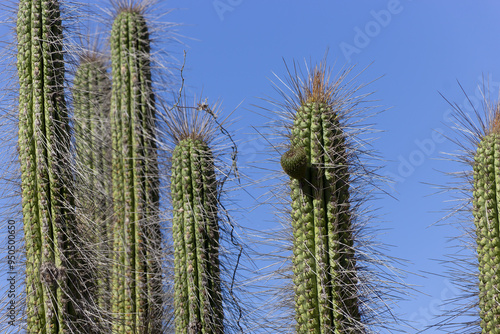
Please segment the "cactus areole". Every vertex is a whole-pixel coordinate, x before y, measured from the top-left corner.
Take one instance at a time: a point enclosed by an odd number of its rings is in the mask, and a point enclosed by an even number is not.
[[[350,333],[359,332],[360,317],[357,293],[357,279],[353,246],[353,236],[349,200],[349,177],[347,165],[347,151],[344,134],[336,113],[340,103],[333,96],[333,90],[326,81],[324,70],[316,69],[298,95],[301,99],[295,109],[296,113],[291,133],[292,137],[290,145],[293,149],[282,156],[281,163],[285,172],[291,176],[290,182],[292,203],[293,255],[297,333]]]

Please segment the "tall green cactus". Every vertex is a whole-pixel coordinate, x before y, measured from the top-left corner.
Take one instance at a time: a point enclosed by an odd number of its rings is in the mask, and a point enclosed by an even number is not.
[[[91,306],[97,305],[101,319],[109,310],[110,268],[110,240],[112,231],[110,226],[111,210],[111,168],[110,164],[111,152],[111,147],[109,131],[109,98],[111,91],[111,82],[108,77],[106,65],[103,58],[95,51],[90,51],[81,56],[79,65],[75,74],[73,91],[75,139],[77,158],[78,184],[76,192],[79,223],[86,254],[82,261],[86,267],[86,277],[87,303]],[[103,325],[106,321],[95,320]]]
[[[318,66],[311,74],[300,88],[299,99],[291,132],[290,150],[282,156],[281,163],[284,170],[290,177],[292,207],[293,251],[293,265],[295,292],[295,308],[298,333],[359,333],[360,312],[358,303],[356,264],[353,247],[353,235],[349,199],[349,172],[347,162],[347,150],[344,133],[339,121],[338,111],[342,111],[342,100],[338,100],[334,88],[329,85],[324,68]]]
[[[113,23],[111,34],[111,53],[113,86],[111,103],[113,196],[115,219],[113,234],[113,270],[111,287],[112,291],[112,313],[118,317],[113,324],[113,333],[162,333],[161,268],[157,253],[161,251],[161,233],[158,220],[159,198],[159,184],[155,135],[155,106],[151,80],[149,52],[150,44],[148,29],[144,16],[140,8],[132,6],[120,8]]]
[[[78,279],[73,274],[75,255],[72,239],[74,222],[73,203],[70,187],[71,176],[69,168],[69,133],[67,113],[64,95],[64,68],[62,26],[58,1],[28,0],[20,0],[17,23],[18,52],[17,63],[19,79],[19,152],[21,168],[22,202],[25,238],[26,242],[26,270],[27,332],[32,333],[65,333],[78,330],[75,324],[77,317],[76,305],[77,291],[76,287]]]
[[[175,257],[175,323],[176,333],[223,333],[223,313],[220,278],[219,257],[219,229],[217,215],[217,188],[212,151],[204,140],[194,136],[181,139],[176,145],[172,159],[172,176],[171,189],[174,213],[173,222],[173,233]]]
[[[474,159],[473,171],[474,179],[473,202],[473,213],[476,230],[477,251],[479,262],[479,303],[482,333],[500,333],[500,279],[499,275],[500,265],[500,231],[499,210],[500,188],[500,112],[498,108],[489,130],[479,142]]]

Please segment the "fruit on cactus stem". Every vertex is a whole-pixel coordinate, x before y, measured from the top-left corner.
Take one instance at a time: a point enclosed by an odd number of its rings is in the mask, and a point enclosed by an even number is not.
[[[281,165],[284,171],[291,177],[295,179],[300,179],[304,178],[306,174],[307,164],[307,155],[305,150],[301,147],[294,147],[289,150],[282,155],[281,160]]]

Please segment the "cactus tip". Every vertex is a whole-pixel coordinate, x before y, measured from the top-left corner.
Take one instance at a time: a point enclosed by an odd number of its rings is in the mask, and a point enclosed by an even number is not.
[[[330,84],[329,72],[327,70],[324,63],[320,63],[322,64],[317,65],[309,76],[307,81],[304,85],[303,89],[304,95],[302,99],[302,103],[309,103],[313,102],[324,103],[328,103],[331,99],[333,92],[333,88]]]
[[[195,98],[195,102],[188,102],[184,95],[173,108],[169,108],[161,103],[165,112],[171,121],[166,125],[168,129],[168,133],[174,146],[185,139],[199,140],[209,145],[216,136],[216,131],[226,125],[228,121],[227,117],[220,119],[222,111],[219,101],[209,105],[207,100],[202,101]]]
[[[144,14],[148,8],[149,8],[154,4],[154,0],[111,0],[111,3],[115,10],[116,14],[122,13],[123,12],[140,14]]]

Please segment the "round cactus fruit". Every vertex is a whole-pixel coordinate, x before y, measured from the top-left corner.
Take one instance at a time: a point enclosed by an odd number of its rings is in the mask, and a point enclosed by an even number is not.
[[[299,180],[305,177],[307,169],[307,164],[308,160],[306,152],[302,147],[294,147],[283,154],[281,158],[281,165],[286,174],[295,179]]]

